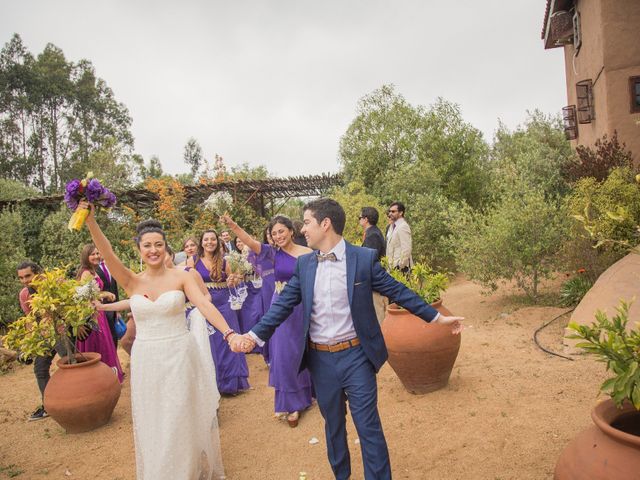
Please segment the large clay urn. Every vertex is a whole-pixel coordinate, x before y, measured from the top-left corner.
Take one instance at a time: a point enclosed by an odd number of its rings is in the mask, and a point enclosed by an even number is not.
[[[435,323],[428,323],[406,310],[392,304],[387,307],[387,312],[381,328],[389,355],[388,362],[408,391],[415,394],[424,394],[440,389],[447,384],[460,347],[461,335],[452,335],[450,327]],[[444,315],[452,315],[439,301],[431,305]]]
[[[595,406],[591,414],[594,425],[578,434],[563,451],[556,465],[554,476],[554,480],[636,480],[640,478],[640,413],[629,403],[625,403],[622,409],[618,409],[612,400],[607,400]]]
[[[51,376],[44,393],[44,406],[47,413],[69,433],[79,433],[92,430],[101,426],[108,422],[117,403],[121,392],[121,386],[115,371],[102,362],[100,354],[88,352],[74,355],[79,363],[69,364],[66,355],[57,362],[58,370]]]

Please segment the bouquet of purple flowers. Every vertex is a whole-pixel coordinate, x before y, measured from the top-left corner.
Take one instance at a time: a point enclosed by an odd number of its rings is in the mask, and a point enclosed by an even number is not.
[[[68,182],[65,187],[65,193],[64,200],[67,205],[74,213],[71,218],[68,225],[68,229],[79,231],[82,227],[88,215],[89,211],[85,209],[78,210],[78,205],[81,200],[86,200],[94,205],[106,208],[110,208],[114,206],[117,200],[115,195],[108,189],[101,184],[98,179],[92,178],[93,174],[89,172],[86,178],[81,180],[75,179]]]

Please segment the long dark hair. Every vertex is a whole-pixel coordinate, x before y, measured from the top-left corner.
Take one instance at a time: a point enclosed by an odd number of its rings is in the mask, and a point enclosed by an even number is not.
[[[81,251],[80,260],[80,266],[76,273],[76,280],[80,280],[83,272],[87,270],[95,276],[96,273],[95,266],[90,263],[89,258],[93,251],[98,248],[92,243],[85,245]]]
[[[205,234],[212,233],[216,236],[217,244],[216,248],[213,254],[213,267],[209,273],[212,281],[217,281],[222,280],[222,269],[224,252],[221,241],[216,231],[212,229],[209,229],[202,232],[199,239],[198,246],[198,258],[196,260],[204,258],[205,254],[202,244]]]

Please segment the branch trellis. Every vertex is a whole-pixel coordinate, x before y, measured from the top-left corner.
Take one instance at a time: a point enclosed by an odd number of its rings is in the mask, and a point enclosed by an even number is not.
[[[240,195],[245,203],[249,203],[260,206],[260,214],[265,215],[265,207],[268,202],[273,206],[274,200],[320,196],[324,195],[333,187],[343,185],[343,177],[339,174],[321,174],[321,175],[278,178],[270,178],[259,180],[241,180],[214,182],[185,187],[185,204],[202,204],[213,192],[228,192],[236,200]],[[117,196],[119,205],[125,205],[138,211],[142,211],[152,209],[159,198],[156,194],[145,188],[114,192]],[[10,206],[27,205],[37,208],[55,209],[63,202],[63,194],[19,200],[0,201],[0,210]]]

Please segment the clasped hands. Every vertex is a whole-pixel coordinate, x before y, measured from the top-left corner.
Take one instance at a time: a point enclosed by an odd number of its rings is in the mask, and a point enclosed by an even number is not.
[[[247,334],[242,335],[240,334],[234,334],[229,340],[229,345],[232,352],[239,353],[249,353],[255,348],[256,344],[255,340]]]

